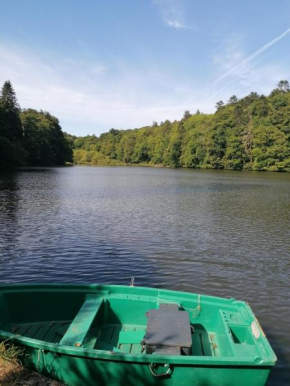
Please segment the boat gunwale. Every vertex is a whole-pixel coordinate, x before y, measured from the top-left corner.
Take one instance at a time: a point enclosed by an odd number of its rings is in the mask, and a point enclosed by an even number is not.
[[[231,298],[227,298],[219,297],[211,295],[188,292],[158,288],[147,287],[137,286],[115,285],[105,284],[84,284],[80,283],[76,284],[64,283],[45,283],[47,284],[35,283],[31,284],[31,283],[26,284],[22,283],[20,284],[8,283],[6,284],[0,284],[0,292],[4,290],[9,290],[12,292],[18,292],[22,288],[26,290],[40,290],[38,291],[48,290],[52,291],[57,290],[65,291],[69,289],[74,290],[74,289],[84,293],[88,290],[93,290],[100,294],[123,293],[118,290],[125,290],[125,292],[133,292],[136,290],[137,292],[142,291],[155,293],[156,294],[151,296],[159,296],[162,294],[174,295],[179,298],[180,297],[202,296],[203,300],[210,299],[224,303],[235,302],[235,304],[239,303],[243,304],[248,305],[248,303],[244,301]],[[111,292],[111,290],[116,290],[116,292]]]
[[[93,359],[111,360],[118,361],[152,363],[164,363],[186,365],[191,365],[230,366],[230,367],[235,365],[239,367],[243,366],[252,367],[273,367],[276,361],[264,360],[258,363],[246,357],[218,357],[220,358],[209,356],[176,356],[160,355],[132,354],[103,350],[91,349],[69,346],[61,346],[56,343],[51,343],[40,340],[29,338],[19,336],[19,335],[0,330],[0,340],[8,340],[14,343],[22,346],[26,346],[47,352],[53,352],[69,356],[81,357]]]

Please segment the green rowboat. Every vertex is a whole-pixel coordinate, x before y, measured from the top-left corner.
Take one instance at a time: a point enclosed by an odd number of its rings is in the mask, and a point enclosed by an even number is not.
[[[106,285],[1,285],[0,290],[0,339],[9,341],[24,348],[24,354],[21,359],[24,366],[71,386],[113,385],[141,385],[252,386],[265,385],[271,369],[275,365],[276,357],[249,305],[242,301],[159,289]]]

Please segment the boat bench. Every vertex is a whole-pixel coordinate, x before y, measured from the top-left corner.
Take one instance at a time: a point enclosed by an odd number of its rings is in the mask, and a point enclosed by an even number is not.
[[[86,296],[86,299],[84,303],[76,316],[70,325],[64,336],[62,338],[59,344],[62,345],[80,347],[83,345],[86,336],[91,327],[96,316],[101,307],[103,300],[99,295],[91,294]]]

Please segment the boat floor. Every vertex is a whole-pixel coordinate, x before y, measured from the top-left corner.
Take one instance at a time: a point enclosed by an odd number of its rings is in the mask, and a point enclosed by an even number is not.
[[[142,354],[142,348],[141,342],[145,334],[146,326],[134,325],[107,324],[90,329],[82,348],[104,350],[135,354]],[[60,342],[70,325],[72,321],[61,321],[53,322],[37,323],[14,324],[11,329],[12,333],[26,337],[44,341],[56,344]],[[192,356],[211,356],[215,355],[212,347],[213,345],[210,341],[208,332],[201,325],[195,325],[195,331],[192,335]],[[213,334],[210,334],[212,342],[213,340]]]
[[[51,343],[59,343],[63,335],[64,335],[71,323],[71,321],[59,321],[55,322],[51,322],[41,323],[32,323],[14,324],[11,329],[12,333],[25,337],[45,341]]]

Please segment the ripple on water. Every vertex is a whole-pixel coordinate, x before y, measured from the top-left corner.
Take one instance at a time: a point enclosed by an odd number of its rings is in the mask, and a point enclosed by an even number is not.
[[[93,282],[121,284],[128,284],[132,275],[137,285],[188,291],[226,297],[234,297],[249,301],[265,330],[279,360],[269,383],[273,386],[290,385],[290,337],[289,332],[290,310],[290,236],[289,232],[290,216],[290,174],[283,174],[138,168],[110,168],[74,167],[61,168],[28,169],[0,174],[0,281],[26,283],[32,282],[89,283]]]

